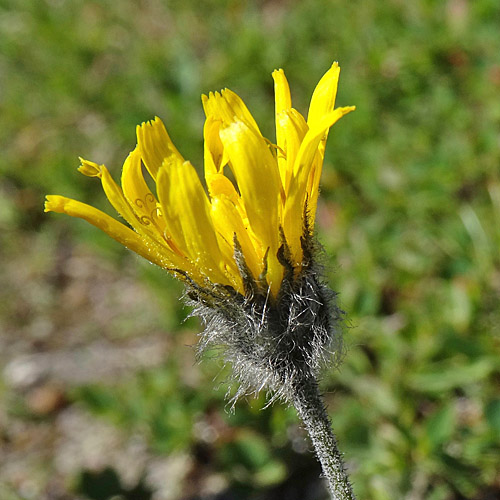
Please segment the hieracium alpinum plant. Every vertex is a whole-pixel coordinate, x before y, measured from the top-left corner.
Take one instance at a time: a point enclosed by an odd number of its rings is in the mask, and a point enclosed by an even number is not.
[[[266,389],[272,399],[279,398],[294,406],[310,434],[334,499],[350,499],[354,497],[317,384],[319,370],[328,363],[337,363],[342,349],[342,313],[335,303],[335,294],[324,284],[318,259],[321,253],[314,237],[315,214],[328,129],[355,107],[334,108],[340,69],[335,62],[315,87],[306,118],[293,108],[288,83],[282,70],[274,71],[276,143],[263,137],[256,122],[242,100],[228,89],[201,97],[206,117],[204,128],[204,175],[208,195],[194,167],[177,151],[159,117],[137,127],[137,145],[123,164],[121,187],[115,183],[106,166],[81,159],[80,171],[86,176],[99,178],[107,198],[126,223],[122,223],[89,205],[57,195],[48,195],[44,209],[85,219],[128,248],[169,272],[185,283],[187,300],[206,327],[200,338],[200,350],[213,345],[229,364],[238,383],[236,397]],[[156,185],[156,194],[149,189],[143,166]],[[225,175],[230,169],[234,182]]]

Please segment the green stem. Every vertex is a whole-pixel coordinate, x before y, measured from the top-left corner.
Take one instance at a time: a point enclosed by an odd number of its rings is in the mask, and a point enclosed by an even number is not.
[[[348,477],[345,468],[342,455],[337,446],[337,441],[332,429],[330,419],[326,411],[325,406],[316,381],[310,379],[295,385],[291,402],[297,411],[309,434],[317,455],[322,467],[324,476],[328,483],[328,487],[333,500],[356,500]]]

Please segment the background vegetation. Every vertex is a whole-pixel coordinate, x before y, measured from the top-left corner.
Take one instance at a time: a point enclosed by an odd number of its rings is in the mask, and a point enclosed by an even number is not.
[[[243,97],[268,136],[274,138],[272,69],[283,66],[290,81],[296,108],[304,112],[315,84],[334,59],[342,65],[338,105],[356,104],[358,110],[341,121],[330,134],[318,219],[318,234],[328,253],[328,277],[350,319],[345,338],[348,348],[342,368],[325,374],[323,382],[335,428],[360,499],[486,500],[500,497],[500,3],[496,0],[364,0],[245,1],[151,0],[0,0],[0,358],[2,365],[0,423],[0,498],[5,499],[292,499],[325,498],[316,465],[293,413],[278,405],[261,411],[265,400],[242,402],[232,415],[226,405],[223,369],[210,357],[197,366],[192,348],[199,327],[178,299],[181,287],[162,272],[132,255],[85,223],[41,211],[45,193],[64,194],[108,209],[98,183],[77,174],[78,155],[107,165],[118,179],[122,162],[135,143],[134,126],[159,114],[181,152],[201,167],[203,114],[199,94],[229,86]]]

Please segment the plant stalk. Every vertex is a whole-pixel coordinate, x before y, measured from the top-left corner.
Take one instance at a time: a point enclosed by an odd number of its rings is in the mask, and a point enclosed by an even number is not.
[[[341,453],[338,448],[337,441],[332,429],[330,419],[328,415],[316,381],[311,379],[295,384],[291,401],[307,430],[313,444],[317,456],[321,464],[324,476],[327,481],[329,490],[333,500],[356,500],[345,467]]]

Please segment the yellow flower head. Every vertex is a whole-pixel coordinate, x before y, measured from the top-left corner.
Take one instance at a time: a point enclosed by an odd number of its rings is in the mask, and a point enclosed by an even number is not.
[[[334,108],[340,68],[335,62],[318,83],[311,100],[307,120],[292,106],[288,83],[282,70],[274,70],[276,137],[276,145],[263,137],[256,122],[241,99],[228,89],[202,97],[206,118],[204,129],[204,174],[208,195],[195,169],[175,148],[161,120],[157,118],[137,127],[137,144],[124,163],[120,186],[116,184],[105,166],[81,159],[80,172],[87,176],[100,178],[106,197],[128,225],[122,223],[89,205],[57,195],[46,196],[45,211],[54,211],[85,219],[131,250],[193,284],[204,288],[211,284],[230,287],[242,295],[249,294],[248,281],[270,292],[271,298],[276,298],[287,270],[299,273],[304,261],[302,237],[313,228],[326,140],[329,127],[355,107]],[[156,193],[151,192],[145,179],[143,165],[156,185]],[[226,175],[230,169],[234,184]]]

